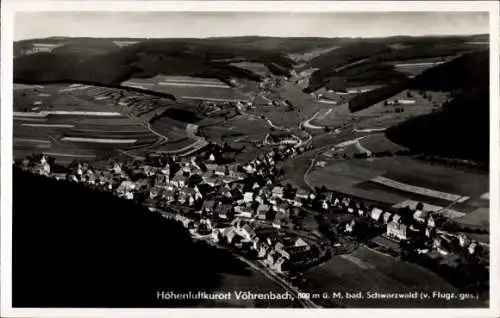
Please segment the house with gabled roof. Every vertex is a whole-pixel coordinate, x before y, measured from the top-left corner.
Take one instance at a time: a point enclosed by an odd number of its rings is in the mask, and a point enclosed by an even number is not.
[[[215,172],[214,170],[215,175],[221,176],[225,176],[227,174],[227,170],[225,166],[218,166],[215,170]]]
[[[215,201],[213,200],[207,200],[203,202],[201,209],[202,212],[208,213],[212,213],[214,210],[215,205]]]
[[[235,214],[237,217],[241,217],[250,218],[253,216],[253,211],[245,206],[235,206],[234,209]]]
[[[373,220],[378,222],[383,214],[383,210],[380,209],[375,207],[375,208],[372,209],[370,213],[370,216]]]
[[[295,196],[297,200],[307,199],[309,195],[309,192],[305,190],[301,189],[298,189],[296,192]]]
[[[258,207],[256,213],[256,215],[257,219],[264,220],[266,219],[266,216],[270,209],[270,206],[266,204],[261,203]]]
[[[246,224],[241,228],[241,232],[243,236],[246,240],[251,240],[255,238],[256,237],[256,233],[254,229],[248,224]]]
[[[275,186],[272,190],[272,196],[275,197],[282,198],[284,193],[284,188],[280,186]]]
[[[382,219],[384,224],[388,224],[391,220],[392,216],[392,213],[390,212],[385,212],[384,214],[383,212]]]
[[[216,207],[215,209],[215,213],[220,217],[218,218],[226,219],[230,218],[232,216],[233,208],[231,204],[230,204],[219,202]]]
[[[181,174],[177,174],[171,179],[170,184],[172,184],[174,186],[179,187],[183,187],[185,186],[187,182],[187,178]]]
[[[243,194],[243,198],[244,202],[252,202],[254,199],[254,193],[252,192],[246,192]]]

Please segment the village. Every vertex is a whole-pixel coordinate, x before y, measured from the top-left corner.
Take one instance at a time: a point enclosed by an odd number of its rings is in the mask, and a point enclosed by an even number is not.
[[[221,145],[213,144],[206,150],[190,158],[153,154],[149,155],[145,161],[110,162],[98,169],[88,162],[74,162],[68,167],[61,167],[45,154],[35,155],[16,163],[25,171],[69,182],[82,183],[97,190],[110,192],[119,197],[145,205],[152,211],[161,213],[166,217],[181,221],[194,238],[228,248],[250,259],[258,260],[271,271],[286,278],[291,278],[304,269],[318,264],[334,255],[352,252],[358,245],[362,244],[379,252],[404,259],[419,258],[431,259],[443,266],[454,268],[464,262],[489,268],[488,248],[470,239],[465,233],[448,231],[450,220],[441,215],[424,210],[423,204],[418,204],[414,209],[407,207],[397,209],[380,206],[322,188],[315,191],[296,189],[283,181],[277,163],[298,155],[300,148],[287,145],[282,145],[246,164],[228,163],[222,157]],[[305,229],[300,221],[306,215],[314,216],[317,223],[317,229]]]

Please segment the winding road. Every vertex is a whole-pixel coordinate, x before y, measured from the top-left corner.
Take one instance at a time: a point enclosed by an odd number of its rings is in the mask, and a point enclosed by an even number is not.
[[[252,261],[237,253],[216,243],[207,240],[203,240],[208,244],[214,247],[230,251],[233,256],[237,259],[244,263],[254,270],[260,273],[294,296],[295,300],[296,300],[305,308],[322,308],[309,299],[300,297],[298,295],[303,293],[297,288],[281,277],[270,269],[260,260],[256,261]],[[165,217],[169,216],[175,218],[176,215],[185,217],[181,213],[175,212],[175,213],[162,210],[158,208],[154,207],[149,209],[153,212],[157,212],[161,214]],[[171,209],[175,211],[172,207]]]

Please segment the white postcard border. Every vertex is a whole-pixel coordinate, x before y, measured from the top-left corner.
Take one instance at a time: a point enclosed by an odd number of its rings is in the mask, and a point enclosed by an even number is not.
[[[309,1],[163,1],[34,1],[6,0],[1,4],[1,126],[1,174],[0,196],[1,226],[1,254],[0,265],[2,302],[0,316],[5,317],[178,317],[230,317],[236,315],[247,317],[258,315],[262,317],[302,317],[306,315],[317,317],[329,317],[333,314],[345,317],[354,317],[368,315],[384,317],[419,317],[437,315],[441,317],[500,317],[499,304],[500,263],[498,230],[500,226],[499,201],[500,124],[499,117],[499,4],[495,1],[344,1],[337,2]],[[41,309],[11,308],[11,276],[12,194],[12,114],[13,90],[12,86],[13,70],[13,16],[16,11],[76,11],[174,11],[178,12],[197,11],[254,12],[258,11],[273,12],[326,12],[330,11],[345,12],[387,11],[396,12],[423,11],[443,12],[458,11],[490,12],[490,18],[490,193],[490,227],[497,230],[491,231],[490,302],[490,309],[311,309],[307,310],[275,309],[271,310],[263,309]]]

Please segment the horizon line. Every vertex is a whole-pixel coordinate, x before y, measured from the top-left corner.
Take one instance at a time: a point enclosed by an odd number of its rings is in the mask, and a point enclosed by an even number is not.
[[[434,34],[412,35],[405,34],[382,36],[355,36],[351,37],[347,36],[332,37],[318,36],[278,36],[256,35],[228,35],[218,36],[196,37],[122,37],[118,36],[114,37],[77,36],[79,37],[67,36],[53,36],[29,38],[16,40],[14,42],[38,40],[51,39],[142,39],[146,40],[187,39],[203,39],[226,38],[242,38],[246,37],[263,38],[271,38],[282,39],[286,38],[295,39],[304,39],[308,38],[323,39],[378,39],[404,37],[412,38],[427,37],[432,37],[436,38],[441,37],[460,37],[483,36],[489,36],[491,33],[464,33],[462,34]]]

